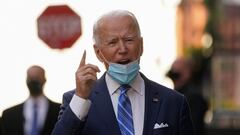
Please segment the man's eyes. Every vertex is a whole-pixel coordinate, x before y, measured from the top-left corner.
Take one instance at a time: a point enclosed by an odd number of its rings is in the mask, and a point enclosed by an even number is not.
[[[125,39],[125,41],[134,41],[134,39],[132,38],[129,38]]]
[[[108,41],[108,45],[114,45],[118,42],[114,40],[109,42]]]
[[[114,46],[118,44],[119,40],[118,39],[114,39],[108,42],[107,43],[108,46]],[[130,38],[124,38],[121,40],[125,43],[129,43],[134,41],[134,38],[132,37],[128,37]]]

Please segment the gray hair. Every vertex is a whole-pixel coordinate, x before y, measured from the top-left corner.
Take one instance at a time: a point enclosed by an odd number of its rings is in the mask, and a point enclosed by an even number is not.
[[[131,18],[133,21],[136,27],[138,36],[140,37],[141,35],[141,33],[139,25],[137,20],[134,14],[126,10],[115,10],[111,11],[102,15],[103,16],[100,16],[94,24],[93,27],[93,39],[94,43],[99,43],[99,27],[102,22],[103,19],[109,17],[117,16],[118,17],[123,16],[127,16],[131,17]]]

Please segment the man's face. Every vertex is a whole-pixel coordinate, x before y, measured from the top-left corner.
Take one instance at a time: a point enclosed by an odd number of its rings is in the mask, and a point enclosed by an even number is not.
[[[45,79],[44,71],[41,68],[37,67],[31,67],[27,72],[27,78],[26,82],[29,89],[30,95],[35,96],[33,97],[41,95],[43,91],[43,86],[46,80]]]
[[[191,77],[191,71],[190,66],[188,63],[187,65],[187,61],[183,59],[177,59],[173,64],[170,71],[176,75],[177,73],[178,75],[178,77],[176,78],[171,78],[173,79],[174,87],[175,89],[179,89],[183,86],[185,85],[190,81]]]
[[[97,56],[100,61],[104,62],[104,63],[107,69],[109,67],[108,62],[114,63],[125,64],[126,64],[138,59],[142,54],[143,50],[143,44],[142,37],[139,36],[137,29],[132,19],[128,16],[123,16],[119,17],[109,17],[104,19],[100,25],[100,27],[99,36],[100,40],[98,44],[94,45],[95,52]]]

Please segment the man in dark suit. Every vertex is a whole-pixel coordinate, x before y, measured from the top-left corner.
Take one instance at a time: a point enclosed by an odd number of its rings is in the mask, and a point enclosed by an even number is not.
[[[179,57],[173,62],[171,67],[168,73],[167,74],[168,77],[172,79],[174,85],[174,89],[179,92],[186,96],[187,100],[188,100],[190,109],[191,109],[191,113],[193,121],[193,124],[196,130],[196,135],[204,135],[206,134],[206,130],[204,120],[204,118],[208,108],[208,104],[206,99],[203,96],[201,92],[201,85],[197,82],[195,78],[195,74],[197,74],[197,70],[196,72],[195,69],[199,69],[199,67],[196,67],[195,61],[191,58]],[[201,77],[197,76],[197,80]]]
[[[76,89],[65,93],[63,96],[63,102],[58,120],[53,131],[52,135],[108,135],[193,135],[193,128],[188,105],[186,98],[179,93],[154,82],[150,80],[141,73],[139,71],[140,58],[143,52],[143,40],[137,20],[131,12],[123,10],[116,10],[103,15],[95,24],[93,28],[94,49],[97,57],[105,66],[107,70],[100,79],[97,79],[97,72],[101,72],[96,65],[85,63],[86,55],[85,51],[75,75],[76,79]]]
[[[2,118],[0,116],[0,135],[2,135],[2,128],[1,130],[2,124]]]
[[[29,89],[30,95],[28,99],[23,103],[17,105],[13,107],[7,109],[3,111],[2,118],[2,127],[3,135],[50,135],[55,124],[57,120],[57,116],[60,109],[60,104],[52,101],[45,96],[43,92],[43,87],[46,81],[44,68],[40,67],[40,66],[35,65],[30,67],[27,71],[27,80],[26,78],[27,85]]]

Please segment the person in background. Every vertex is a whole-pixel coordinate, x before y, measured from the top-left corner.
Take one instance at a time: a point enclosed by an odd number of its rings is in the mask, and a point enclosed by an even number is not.
[[[52,101],[45,96],[43,92],[44,85],[46,81],[45,74],[45,70],[41,67],[37,65],[32,65],[27,71],[27,76],[26,81],[29,91],[30,94],[26,101],[22,103],[4,110],[2,116],[2,129],[3,135],[50,135],[55,124],[57,120],[58,113],[60,109],[60,104]]]
[[[196,131],[196,135],[204,135],[205,133],[204,117],[206,112],[208,108],[208,104],[206,100],[204,98],[201,93],[201,85],[200,87],[196,81],[195,83],[195,70],[193,70],[198,68],[196,66],[195,68],[195,63],[193,59],[180,57],[181,58],[178,58],[173,62],[169,71],[167,74],[168,77],[172,79],[174,85],[174,89],[179,92],[185,95],[187,98],[189,102],[191,113],[193,119],[193,123],[195,127]]]
[[[2,135],[2,128],[1,130],[2,124],[2,118],[0,116],[0,135]]]
[[[182,95],[159,84],[148,79],[144,74],[139,71],[140,67],[140,58],[143,53],[143,41],[138,22],[133,13],[125,10],[115,10],[105,14],[99,18],[93,27],[94,50],[97,57],[105,66],[107,71],[103,74],[101,78],[97,80],[97,73],[100,71],[97,65],[89,64],[86,63],[86,51],[84,51],[80,64],[75,74],[76,82],[76,89],[66,92],[63,96],[63,101],[58,121],[55,126],[52,135],[138,135],[193,135],[193,128],[188,105],[186,98]]]

